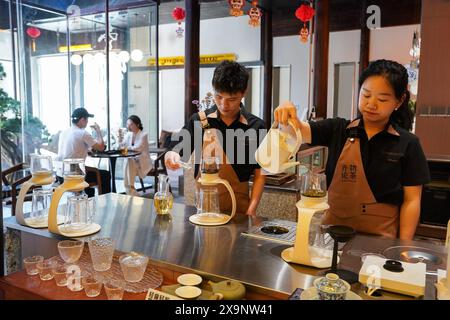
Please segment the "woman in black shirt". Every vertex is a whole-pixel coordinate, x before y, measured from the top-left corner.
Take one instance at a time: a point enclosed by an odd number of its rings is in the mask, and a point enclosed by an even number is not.
[[[408,78],[406,69],[397,62],[386,60],[376,60],[360,75],[359,116],[353,121],[338,118],[306,123],[297,119],[295,106],[288,101],[275,110],[275,120],[286,124],[289,117],[300,128],[305,142],[314,145],[324,145],[330,148],[326,171],[329,188],[328,193],[330,208],[325,217],[323,223],[328,224],[342,224],[351,226],[361,232],[412,240],[419,220],[422,185],[430,181],[427,162],[417,137],[410,132],[412,124],[412,116],[408,106],[410,96],[407,88]]]

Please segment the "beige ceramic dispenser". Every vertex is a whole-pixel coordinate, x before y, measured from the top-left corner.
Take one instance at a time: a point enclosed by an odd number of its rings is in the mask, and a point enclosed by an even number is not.
[[[317,174],[309,172],[302,176],[301,193],[301,200],[297,202],[298,218],[295,241],[294,246],[283,250],[281,256],[286,262],[299,264],[321,268],[329,268],[332,263],[332,250],[326,247],[324,237],[325,233],[321,224],[321,219],[323,214],[329,207],[327,201],[326,182],[326,178],[324,174]]]
[[[98,232],[101,228],[97,223],[91,223],[84,229],[69,229],[66,224],[60,227],[57,222],[57,211],[62,195],[66,192],[82,192],[85,188],[89,186],[87,182],[84,181],[85,175],[85,170],[84,159],[67,159],[63,161],[63,167],[64,183],[55,189],[49,211],[49,217],[48,228],[50,232],[63,235],[67,237],[75,237],[86,236]]]
[[[218,184],[223,184],[226,188],[230,194],[232,203],[232,210],[231,215],[224,214],[220,213],[204,212],[200,212],[189,217],[190,222],[199,225],[206,225],[211,226],[222,225],[227,223],[235,216],[236,210],[236,200],[234,192],[231,186],[228,181],[219,177],[219,159],[215,157],[208,157],[203,160],[201,168],[201,175],[198,181],[202,186],[214,186]]]
[[[289,120],[289,126],[280,126],[279,128],[278,122],[274,122],[271,128],[259,146],[255,153],[255,158],[262,169],[272,174],[278,174],[284,172],[288,169],[300,164],[299,162],[292,161],[295,157],[302,143],[302,137],[300,129],[296,128],[291,120]]]
[[[34,228],[45,228],[48,226],[48,222],[46,218],[42,219],[26,218],[24,216],[23,209],[23,205],[25,197],[30,189],[35,186],[42,186],[51,185],[54,181],[52,162],[51,156],[46,156],[35,154],[31,154],[30,157],[32,178],[23,184],[20,191],[17,199],[15,216],[16,214],[16,219],[19,224]]]
[[[440,300],[450,300],[450,220],[449,220],[447,228],[446,242],[447,254],[447,264],[446,277],[438,281],[435,285],[435,286],[437,290],[437,298]]]

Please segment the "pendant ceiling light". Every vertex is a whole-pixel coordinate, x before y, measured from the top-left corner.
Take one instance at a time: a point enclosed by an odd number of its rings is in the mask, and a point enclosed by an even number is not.
[[[138,62],[142,61],[143,57],[143,52],[139,49],[133,49],[131,53],[131,59],[136,62]],[[138,31],[137,30],[137,21],[138,13],[135,13],[135,35],[134,39],[136,44],[138,43],[137,39],[137,35]]]

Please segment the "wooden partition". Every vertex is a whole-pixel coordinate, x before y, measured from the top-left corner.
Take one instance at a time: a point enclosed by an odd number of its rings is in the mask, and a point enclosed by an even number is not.
[[[427,157],[430,160],[450,160],[450,143],[448,138],[450,134],[450,44],[448,33],[450,29],[450,1],[446,0],[427,0],[422,2],[421,47],[419,82],[419,86],[416,115],[416,133],[419,137]]]

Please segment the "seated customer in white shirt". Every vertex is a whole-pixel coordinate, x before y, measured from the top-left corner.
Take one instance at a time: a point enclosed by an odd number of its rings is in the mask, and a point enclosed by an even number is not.
[[[96,122],[92,127],[97,132],[97,137],[95,140],[85,129],[88,124],[88,118],[95,116],[89,113],[85,108],[76,108],[72,114],[72,127],[61,132],[59,139],[57,160],[62,161],[65,159],[70,159],[77,158],[86,159],[89,150],[103,151],[105,147],[100,128]],[[99,169],[102,183],[102,194],[111,192],[110,182],[111,183],[109,171]],[[96,176],[90,172],[85,177],[86,182],[96,181]],[[85,191],[91,198],[96,192],[91,188],[86,188]]]
[[[131,115],[127,121],[127,127],[128,131],[122,142],[119,134],[119,142],[122,147],[126,147],[130,151],[136,151],[140,152],[140,155],[133,157],[125,158],[124,173],[124,184],[127,194],[132,195],[138,195],[138,194],[134,186],[136,175],[143,179],[145,178],[152,167],[149,151],[148,133],[143,131],[141,119],[135,115]]]

